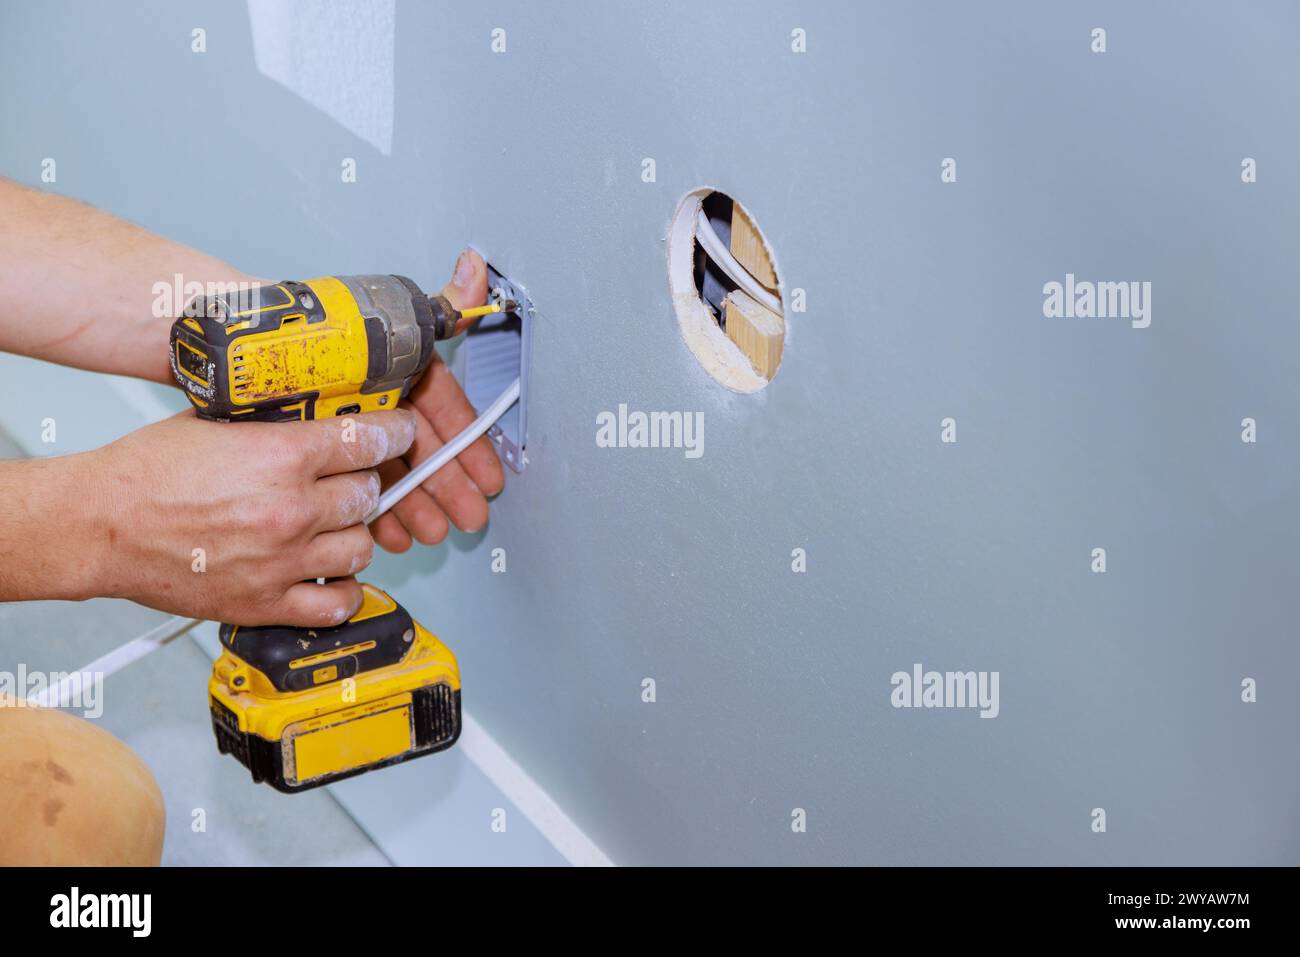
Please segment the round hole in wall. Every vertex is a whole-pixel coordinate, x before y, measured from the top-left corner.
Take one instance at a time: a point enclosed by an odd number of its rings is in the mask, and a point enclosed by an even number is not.
[[[668,234],[668,268],[670,289],[682,337],[704,369],[718,382],[738,393],[753,393],[767,386],[779,367],[785,342],[785,319],[779,279],[771,249],[753,217],[740,203],[721,191],[706,187],[689,192],[678,205]]]

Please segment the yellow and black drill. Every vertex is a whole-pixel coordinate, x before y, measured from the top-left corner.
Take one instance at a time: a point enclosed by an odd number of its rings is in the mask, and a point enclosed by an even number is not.
[[[445,749],[455,744],[461,729],[461,681],[455,655],[382,590],[363,584],[363,605],[345,624],[330,628],[220,626],[221,653],[209,682],[209,705],[219,751],[235,755],[250,771],[255,782],[268,782],[281,791],[296,792]],[[201,417],[219,421],[290,421],[394,409],[433,360],[435,342],[458,334],[462,321],[515,308],[509,301],[458,311],[444,297],[424,294],[411,280],[391,274],[290,281],[196,297],[172,327],[170,348],[173,373]]]

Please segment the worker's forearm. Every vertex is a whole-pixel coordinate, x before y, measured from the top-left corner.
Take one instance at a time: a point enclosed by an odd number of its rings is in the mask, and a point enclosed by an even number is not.
[[[94,501],[98,491],[87,475],[95,452],[40,459],[0,461],[0,601],[43,599],[82,600],[102,592],[98,579],[109,543],[108,503]],[[101,517],[97,522],[91,518],[97,511]]]
[[[182,284],[249,282],[252,278],[205,254],[153,234],[79,202],[26,188],[0,178],[0,309],[0,349],[76,367],[171,382],[167,346],[170,324],[186,303],[172,292],[178,274]]]

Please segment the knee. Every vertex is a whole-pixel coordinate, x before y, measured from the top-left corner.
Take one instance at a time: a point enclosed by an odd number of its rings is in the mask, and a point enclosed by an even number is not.
[[[149,769],[126,744],[85,720],[55,710],[19,706],[12,699],[0,701],[0,865],[157,865],[161,857],[165,820],[163,797]]]

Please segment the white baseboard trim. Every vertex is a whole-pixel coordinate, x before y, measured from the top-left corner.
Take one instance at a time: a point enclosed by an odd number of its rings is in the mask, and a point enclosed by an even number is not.
[[[466,755],[515,805],[564,858],[576,866],[613,866],[613,862],[600,849],[560,807],[535,780],[531,778],[468,712],[463,712],[461,737],[457,745]]]

